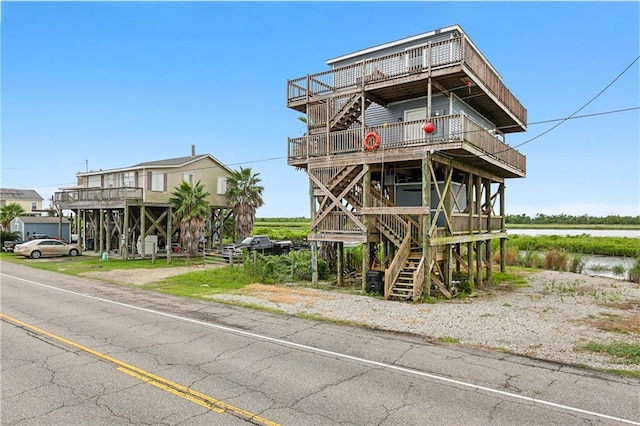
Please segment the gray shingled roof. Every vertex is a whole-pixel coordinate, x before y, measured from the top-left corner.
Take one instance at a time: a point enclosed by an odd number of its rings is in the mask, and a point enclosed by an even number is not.
[[[167,166],[179,166],[189,162],[197,160],[201,158],[208,157],[208,154],[203,154],[205,155],[188,156],[169,159],[147,162],[140,163],[130,167],[144,167]]]
[[[34,200],[44,200],[35,190],[25,189],[16,189],[0,188],[0,199],[8,201],[15,200],[25,200],[29,201]]]

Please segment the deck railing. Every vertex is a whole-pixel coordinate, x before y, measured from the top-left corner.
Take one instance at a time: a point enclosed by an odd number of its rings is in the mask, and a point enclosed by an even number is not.
[[[54,195],[55,202],[68,203],[91,201],[124,201],[130,199],[142,200],[143,196],[143,188],[138,188],[125,187],[123,188],[87,188],[71,190],[67,190],[62,192],[56,192]]]
[[[307,101],[314,97],[333,94],[339,91],[352,89],[384,81],[388,81],[447,67],[464,64],[511,113],[522,123],[526,123],[526,110],[501,81],[499,76],[481,55],[463,36],[414,48],[402,52],[365,60],[357,63],[290,80],[287,85],[287,103]]]
[[[425,133],[422,128],[424,120],[387,124],[367,127],[366,132],[374,131],[380,135],[380,145],[378,149],[385,149],[465,141],[483,152],[485,156],[495,159],[521,171],[526,172],[526,158],[518,151],[510,147],[493,134],[476,123],[463,113],[451,115],[435,117],[431,120],[434,125],[434,131],[430,134]],[[303,160],[308,158],[363,151],[363,138],[364,132],[362,128],[356,128],[343,131],[304,136],[297,138],[288,138],[288,160]]]

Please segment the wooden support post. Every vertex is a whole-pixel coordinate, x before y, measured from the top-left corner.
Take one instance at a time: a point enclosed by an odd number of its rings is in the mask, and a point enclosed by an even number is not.
[[[505,186],[504,182],[500,184],[499,188],[500,200],[501,230],[502,234],[506,232],[506,220],[505,216],[506,212],[505,201]],[[506,238],[500,238],[500,271],[504,273],[506,270],[506,262],[505,258],[506,254]]]
[[[467,208],[469,213],[468,222],[469,236],[473,237],[474,231],[474,226],[473,215],[476,208],[476,204],[474,198],[474,183],[475,181],[473,173],[469,173],[467,177]],[[467,242],[467,257],[468,281],[472,292],[474,291],[475,283],[473,261],[473,242]]]
[[[140,253],[139,253],[142,259],[145,259],[146,243],[145,245],[146,235],[146,206],[142,205],[140,209],[140,213],[141,227],[140,232],[141,244]]]
[[[105,223],[106,240],[105,241],[105,250],[108,254],[109,253],[111,252],[111,238],[112,234],[111,230],[112,228],[111,224],[112,214],[112,210],[107,210],[106,212]]]
[[[421,171],[422,185],[422,206],[425,207],[425,213],[421,215],[421,233],[422,255],[424,259],[424,271],[423,294],[430,298],[431,282],[432,260],[432,250],[430,246],[430,239],[429,230],[431,226],[431,176],[430,169],[432,166],[432,158],[430,153],[427,153],[425,157],[422,161]],[[435,216],[432,220],[438,220]]]
[[[317,245],[316,241],[311,241],[310,244],[311,264],[312,272],[311,270],[312,285],[318,285],[318,258]],[[311,220],[313,222],[317,214],[316,209],[316,203],[314,193],[314,182],[310,177],[309,182],[309,188]],[[313,172],[309,171],[307,172],[310,174]],[[312,232],[315,230],[311,230]]]
[[[370,219],[368,215],[363,215],[363,222],[365,226],[366,238],[366,243],[363,244],[362,255],[362,289],[363,293],[367,293],[367,274],[370,270],[371,266],[371,255],[370,232],[369,230],[370,226]],[[369,164],[366,164],[362,166],[365,172],[363,179],[363,207],[371,207],[372,203],[371,196],[371,172]]]
[[[120,240],[121,244],[121,250],[122,260],[129,260],[129,252],[128,248],[129,240],[129,206],[125,204],[123,219],[123,224],[121,232]]]
[[[453,229],[448,225],[451,223],[453,211],[453,187],[452,183],[453,177],[453,171],[451,166],[447,165],[445,168],[445,178],[444,186],[448,189],[441,194],[444,198],[443,211],[444,209],[446,235],[451,238],[453,235]],[[451,291],[452,279],[452,267],[451,263],[452,253],[452,244],[447,244],[444,249],[445,255],[444,267],[442,279],[447,289]]]
[[[432,81],[431,77],[428,77],[427,84],[427,119],[431,119],[432,115]]]
[[[478,286],[482,287],[483,283],[482,270],[483,255],[482,254],[482,241],[477,241],[476,244],[476,277],[477,277],[476,281]]]
[[[105,232],[104,231],[104,210],[100,208],[99,213],[99,246],[97,252],[101,254],[105,246],[104,243]]]
[[[167,232],[166,243],[167,261],[167,265],[170,265],[172,262],[172,236],[173,232],[172,227],[172,217],[173,215],[172,210],[172,206],[168,206],[168,210],[166,226]]]
[[[343,257],[344,249],[344,242],[337,242],[337,256],[336,260],[337,278],[337,285],[341,287],[344,283],[343,276],[343,267],[344,261]]]
[[[491,221],[492,215],[491,192],[491,179],[484,179],[485,193],[485,200],[487,220],[487,230],[490,234],[492,232]],[[491,282],[492,265],[491,252],[491,239],[485,241],[485,261],[486,281],[489,285]]]
[[[83,230],[84,222],[81,218],[81,210],[77,208],[76,214],[76,218],[75,229],[77,237],[77,244],[82,252],[86,248],[83,240],[82,237],[84,233]]]

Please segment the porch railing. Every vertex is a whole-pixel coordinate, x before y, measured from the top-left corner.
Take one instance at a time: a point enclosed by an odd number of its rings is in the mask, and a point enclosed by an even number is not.
[[[378,149],[396,148],[461,141],[465,141],[480,150],[487,156],[495,159],[521,171],[526,172],[526,157],[519,152],[503,142],[496,136],[476,123],[463,113],[445,116],[433,117],[434,131],[430,134],[425,133],[422,128],[424,120],[379,125],[366,127],[366,131],[374,131],[380,135],[380,145]],[[356,128],[347,130],[306,136],[288,139],[288,160],[302,160],[307,158],[363,151],[363,129]]]
[[[54,195],[55,202],[70,203],[88,201],[123,201],[129,199],[137,199],[141,200],[143,197],[143,188],[137,188],[126,187],[122,188],[87,188],[57,192]]]
[[[461,36],[452,39],[428,44],[401,52],[361,61],[357,63],[294,79],[287,82],[287,102],[309,101],[312,97],[329,95],[342,90],[347,90],[376,83],[428,72],[437,69],[464,64],[511,113],[522,123],[526,123],[526,110],[502,82],[500,77],[466,38]]]

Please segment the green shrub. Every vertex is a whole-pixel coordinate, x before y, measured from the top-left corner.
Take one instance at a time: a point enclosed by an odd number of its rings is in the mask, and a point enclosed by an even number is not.
[[[629,280],[636,283],[640,283],[640,258],[636,258],[634,265],[630,268],[628,272],[628,276]]]
[[[575,273],[581,273],[583,270],[585,265],[584,256],[580,254],[576,254],[572,256],[571,257],[569,264],[569,271]]]
[[[6,241],[14,241],[19,239],[20,235],[19,231],[6,231],[2,230],[4,231],[0,231],[0,244],[4,243]]]
[[[311,255],[309,251],[303,250],[277,256],[273,255],[263,255],[259,253],[251,252],[244,253],[243,266],[246,274],[250,276],[254,281],[268,284],[270,283],[300,281],[310,281],[312,277]],[[318,257],[318,279],[325,280],[330,277],[330,273],[327,263],[322,259]]]
[[[533,250],[528,250],[530,251],[526,251],[524,255],[519,254],[517,260],[517,265],[532,268],[541,269],[543,265],[543,259],[541,255]]]
[[[545,269],[557,271],[566,271],[567,269],[569,259],[569,255],[565,249],[552,248],[545,251],[544,261],[544,265]]]
[[[625,275],[626,270],[623,264],[617,264],[611,267],[611,269],[612,273],[617,276],[621,276]]]

